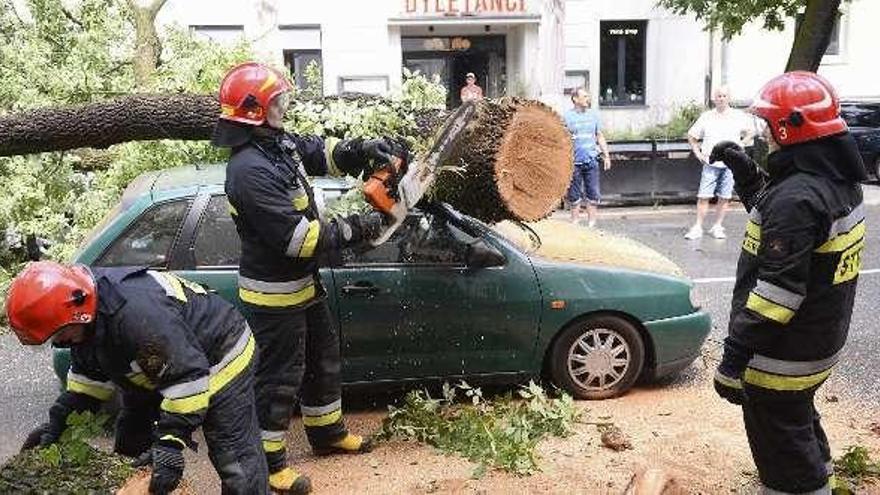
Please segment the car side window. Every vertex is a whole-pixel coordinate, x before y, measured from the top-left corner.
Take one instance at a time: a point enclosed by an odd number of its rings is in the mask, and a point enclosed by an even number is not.
[[[210,200],[202,216],[196,236],[194,246],[195,266],[202,267],[238,266],[239,262],[241,247],[240,239],[233,220],[229,212],[228,201],[226,195],[214,195]]]
[[[365,251],[348,249],[343,251],[343,263],[348,264],[399,264],[464,265],[468,246],[463,232],[446,222],[445,218],[427,213],[410,215],[388,241],[377,247]]]
[[[190,205],[191,200],[176,200],[157,204],[145,211],[110,247],[101,257],[96,264],[100,266],[126,266],[133,265],[138,266],[165,267],[170,254],[170,250],[180,230],[182,222]]]

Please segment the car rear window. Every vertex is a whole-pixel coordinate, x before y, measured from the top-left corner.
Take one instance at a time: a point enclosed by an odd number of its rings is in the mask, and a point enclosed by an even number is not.
[[[101,266],[126,266],[133,265],[137,266],[166,267],[170,251],[180,230],[182,222],[190,205],[191,199],[164,202],[154,205],[142,214],[120,237],[116,239],[107,251],[101,256],[96,265]]]

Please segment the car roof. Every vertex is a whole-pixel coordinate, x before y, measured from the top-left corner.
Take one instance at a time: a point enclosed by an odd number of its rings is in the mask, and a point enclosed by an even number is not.
[[[122,199],[124,206],[131,204],[139,197],[148,194],[154,199],[174,195],[173,191],[180,191],[180,195],[194,194],[200,189],[222,190],[225,180],[225,164],[194,164],[144,173],[135,178],[126,189]],[[309,179],[313,187],[320,189],[325,189],[345,191],[353,187],[357,182],[350,178],[328,177],[313,177]]]

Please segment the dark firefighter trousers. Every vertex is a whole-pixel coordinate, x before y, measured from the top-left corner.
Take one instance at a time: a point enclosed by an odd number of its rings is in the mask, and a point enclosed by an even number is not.
[[[286,440],[281,440],[277,447],[267,447],[267,435],[287,432],[298,398],[303,410],[303,421],[309,442],[314,447],[328,446],[348,434],[341,417],[341,362],[339,334],[332,321],[327,302],[319,301],[303,309],[285,311],[276,309],[268,311],[258,306],[246,304],[245,313],[253,332],[260,354],[260,362],[257,370],[255,393],[260,427],[263,431],[263,445],[271,474],[286,466]],[[306,409],[320,411],[320,415],[310,424]]]
[[[819,385],[803,391],[783,391],[771,390],[745,383],[744,388],[746,397],[743,404],[744,421],[750,447],[765,493],[798,493],[817,494],[830,493],[828,485],[832,470],[830,449],[826,435],[820,423],[820,416],[814,406],[814,396]]]
[[[254,374],[259,355],[255,355],[250,364],[234,379],[210,399],[209,407],[202,427],[210,459],[221,480],[221,493],[233,495],[268,494],[268,471],[260,443],[260,432],[257,419],[254,390]],[[117,418],[116,427],[115,451],[124,455],[135,457],[147,450],[154,442],[154,426],[157,419],[162,398],[158,393],[146,391],[126,391],[122,397],[122,407]]]

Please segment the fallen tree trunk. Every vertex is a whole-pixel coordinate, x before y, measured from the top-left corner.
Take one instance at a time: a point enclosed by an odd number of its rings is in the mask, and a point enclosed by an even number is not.
[[[551,108],[537,101],[514,98],[504,98],[497,100],[483,100],[478,105],[475,120],[468,125],[466,136],[445,165],[451,168],[461,167],[454,172],[444,172],[437,178],[432,197],[451,204],[463,212],[491,223],[508,220],[537,221],[549,215],[558,204],[569,184],[572,176],[572,145],[570,135],[560,118]]]
[[[190,94],[168,95],[131,95],[88,105],[36,109],[0,118],[0,157],[89,147],[102,149],[122,142],[163,139],[200,140],[210,139],[219,111],[219,104],[213,96]]]

